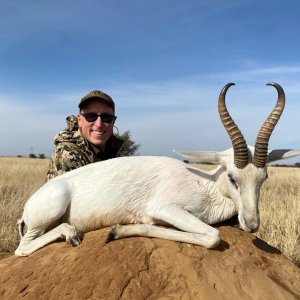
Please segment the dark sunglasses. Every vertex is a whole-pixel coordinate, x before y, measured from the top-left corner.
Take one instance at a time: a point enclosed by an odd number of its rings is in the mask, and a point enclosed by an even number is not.
[[[101,121],[105,123],[109,123],[113,122],[116,118],[116,116],[111,114],[103,113],[103,114],[92,112],[88,112],[90,113],[79,113],[87,120],[85,121],[91,122],[95,122],[97,120],[98,116],[100,117]]]

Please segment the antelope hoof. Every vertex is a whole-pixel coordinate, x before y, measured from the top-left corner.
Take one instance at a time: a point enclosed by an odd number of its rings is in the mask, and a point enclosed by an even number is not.
[[[113,225],[105,240],[105,243],[108,243],[117,239],[118,230],[122,227],[118,224],[114,225]]]
[[[67,241],[67,243],[71,244],[72,246],[76,246],[80,244],[81,242],[78,236],[71,236]]]

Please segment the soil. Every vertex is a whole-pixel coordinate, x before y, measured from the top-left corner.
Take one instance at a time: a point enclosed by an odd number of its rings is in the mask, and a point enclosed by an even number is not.
[[[229,226],[219,226],[222,242],[218,248],[211,250],[199,246],[153,238],[134,237],[121,240],[113,241],[107,244],[104,241],[109,229],[104,229],[87,233],[79,246],[73,247],[62,241],[53,243],[39,250],[27,257],[16,257],[8,254],[0,260],[0,299],[7,299],[142,299],[286,299],[300,299],[300,269],[279,251],[253,235]]]

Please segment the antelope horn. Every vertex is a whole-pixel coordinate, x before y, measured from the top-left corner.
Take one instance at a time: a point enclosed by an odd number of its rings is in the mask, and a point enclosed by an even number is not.
[[[241,132],[229,114],[226,107],[225,100],[226,93],[230,86],[235,85],[234,83],[227,83],[222,90],[219,96],[218,105],[218,109],[221,120],[224,126],[228,133],[232,143],[234,151],[234,163],[237,168],[241,169],[245,167],[248,163],[248,150],[246,142]]]
[[[267,84],[269,86],[274,86],[278,93],[278,99],[276,104],[269,116],[264,123],[261,128],[257,136],[255,145],[255,149],[253,158],[252,162],[256,167],[260,168],[264,168],[266,164],[268,151],[268,143],[273,130],[282,114],[285,104],[285,95],[284,91],[280,85],[272,82]]]

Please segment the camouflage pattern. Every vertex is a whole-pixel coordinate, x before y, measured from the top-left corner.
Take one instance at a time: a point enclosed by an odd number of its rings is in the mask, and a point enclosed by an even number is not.
[[[107,141],[105,152],[99,152],[97,155],[88,141],[82,136],[78,127],[77,116],[70,116],[66,118],[67,124],[67,128],[59,133],[54,137],[55,149],[51,158],[47,175],[47,180],[69,171],[86,165],[92,163],[116,157],[124,141],[114,136],[113,136]]]

